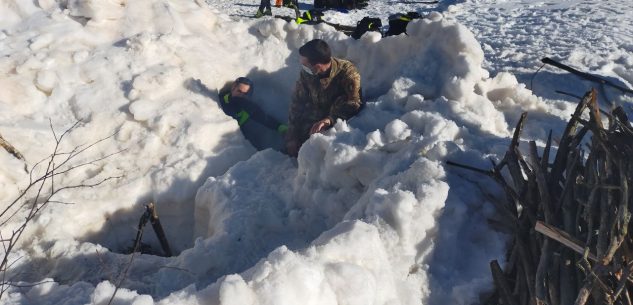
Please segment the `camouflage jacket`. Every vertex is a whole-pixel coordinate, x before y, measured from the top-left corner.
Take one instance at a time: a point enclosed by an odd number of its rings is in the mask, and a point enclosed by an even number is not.
[[[314,123],[327,117],[334,123],[339,118],[346,120],[358,113],[361,107],[361,92],[360,75],[354,65],[346,60],[332,58],[329,75],[323,76],[313,76],[301,70],[300,77],[296,83],[289,111],[289,128],[287,137],[301,143],[308,139],[310,129]]]

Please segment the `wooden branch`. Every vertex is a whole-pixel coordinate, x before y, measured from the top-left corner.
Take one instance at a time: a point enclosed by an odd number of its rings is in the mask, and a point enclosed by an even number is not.
[[[628,230],[629,221],[631,217],[630,213],[628,211],[628,180],[626,175],[623,170],[620,170],[619,180],[621,181],[620,191],[620,200],[618,204],[617,211],[610,233],[611,241],[603,259],[603,264],[606,265],[613,259],[614,255],[626,238]],[[625,169],[622,160],[618,160],[615,163],[616,167],[620,169]],[[609,198],[611,198],[612,192],[605,190],[610,195]],[[609,206],[614,206],[610,203],[609,201]]]
[[[499,164],[493,164],[492,176],[503,188],[508,199],[507,203],[494,205],[502,215],[515,214],[498,219],[516,230],[511,250],[507,252],[508,261],[506,273],[491,264],[497,288],[495,292],[499,303],[504,304],[520,303],[533,305],[602,304],[631,304],[631,293],[633,286],[633,236],[629,236],[633,199],[629,193],[630,185],[633,181],[633,130],[624,124],[618,116],[602,112],[597,105],[597,90],[592,90],[583,97],[567,125],[559,144],[553,164],[549,163],[552,146],[552,133],[550,131],[541,158],[535,141],[530,141],[525,160],[519,147],[521,129],[526,116],[522,116],[514,132],[510,147]],[[602,123],[601,115],[606,115],[609,121],[608,130]],[[504,280],[510,282],[512,290],[500,283],[502,274]],[[588,107],[590,120],[581,118]],[[592,138],[590,143],[584,138],[590,130]],[[506,166],[512,181],[507,180],[507,172],[501,173]],[[488,175],[486,171],[478,170]]]
[[[133,253],[140,250],[141,240],[143,235],[143,231],[145,226],[149,220],[151,215],[150,211],[146,208],[144,212],[141,216],[138,223],[137,228],[136,236],[134,242],[134,243],[131,249],[131,253]]]
[[[150,202],[145,206],[145,210],[139,220],[139,223],[137,228],[137,232],[134,244],[132,248],[132,253],[140,251],[141,239],[143,235],[143,230],[148,221],[151,223],[163,250],[166,256],[173,256],[167,240],[163,229],[161,224],[154,204]]]
[[[172,252],[162,226],[159,219],[157,212],[153,203],[148,203],[147,208],[150,214],[150,221],[155,232],[158,238],[162,248],[168,258],[172,256]]]
[[[591,111],[590,110],[590,114],[592,121],[597,125],[595,126],[599,129],[604,129],[604,126],[601,119],[600,110],[598,105],[597,104],[597,92],[595,88],[592,88],[591,100],[590,101],[588,105],[588,106]]]
[[[551,202],[549,193],[549,189],[547,185],[547,181],[545,173],[541,169],[539,160],[538,159],[538,154],[535,142],[530,140],[530,155],[533,168],[540,198],[545,219],[545,222],[552,223],[553,219],[552,213]]]
[[[598,83],[604,85],[610,86],[619,90],[625,93],[633,94],[633,90],[613,83],[610,81],[594,75],[584,72],[579,71],[571,67],[558,62],[546,57],[541,60],[544,64],[549,64],[551,65],[569,72],[580,77],[590,81]]]
[[[563,169],[566,164],[567,154],[574,137],[578,124],[577,118],[579,118],[586,108],[593,97],[593,91],[586,93],[572,115],[572,118],[567,125],[561,139],[556,157],[552,167],[549,184],[554,186],[559,181]]]
[[[550,240],[546,239],[542,244],[540,256],[535,278],[535,293],[537,304],[549,304],[547,297],[548,285],[547,276],[548,270],[550,267],[550,260],[552,252],[550,244]]]
[[[525,121],[527,117],[527,112],[524,112],[521,116],[519,121],[516,126],[510,146],[504,158],[507,162],[508,169],[512,177],[514,183],[515,189],[518,193],[522,193],[525,187],[526,183],[521,170],[520,166],[521,162],[518,160],[522,159],[518,148],[519,144],[519,138],[523,128]]]
[[[550,305],[560,305],[561,303],[560,289],[561,275],[560,269],[562,262],[564,264],[562,255],[552,255],[552,260],[551,267],[548,271],[548,280],[547,285],[549,295]],[[562,281],[566,281],[568,279],[563,278]],[[563,249],[561,246],[557,248]]]
[[[599,206],[600,210],[599,219],[599,226],[597,240],[597,248],[596,253],[599,258],[604,259],[606,255],[608,247],[609,235],[611,224],[609,220],[610,216],[608,192],[601,188],[598,192],[599,194]],[[607,162],[602,158],[605,156],[600,156],[597,160],[597,175],[599,180],[598,183],[602,184],[606,184],[607,174]]]
[[[532,260],[531,252],[527,249],[523,242],[519,237],[520,236],[515,236],[515,241],[519,251],[519,254],[522,265],[522,269],[525,275],[525,279],[528,288],[530,304],[535,302],[535,289],[534,285],[535,285]]]
[[[594,284],[593,283],[592,281],[586,281],[582,288],[581,288],[579,293],[574,304],[575,305],[583,305],[587,302]]]
[[[447,159],[446,164],[449,165],[465,169],[472,171],[488,176],[492,177],[493,176],[493,172],[490,170],[486,170],[467,165],[462,164],[448,160]]]
[[[580,254],[584,254],[585,248],[579,241],[572,237],[567,233],[554,227],[547,224],[541,221],[537,221],[534,230],[562,244],[568,248]],[[598,259],[594,254],[590,253],[589,252],[588,258],[597,263]]]
[[[524,111],[521,115],[519,120],[515,128],[510,146],[511,149],[517,147],[519,142],[519,138],[523,128],[528,113]]]
[[[561,211],[564,231],[572,236],[576,236],[577,230],[579,227],[579,218],[581,206],[579,207],[574,199],[576,182],[576,178],[579,172],[580,154],[576,148],[571,152],[565,172],[566,174],[565,183],[559,195],[559,206]],[[579,288],[576,282],[574,265],[570,263],[574,260],[574,252],[561,246],[560,251],[561,263],[559,268],[560,272],[559,291],[560,304],[572,304]]]
[[[495,285],[500,293],[500,294],[504,301],[504,304],[511,305],[518,305],[518,304],[513,295],[510,289],[506,280],[503,272],[496,259],[490,262],[490,267],[492,272],[493,278]]]
[[[25,161],[25,160],[23,156],[16,148],[3,138],[1,134],[0,135],[0,146],[5,149],[5,150],[16,158],[20,160]]]
[[[633,262],[631,262],[626,266],[618,284],[615,291],[614,297],[614,301],[617,301],[621,294],[623,292],[628,279],[631,274],[633,266]]]
[[[546,144],[541,161],[540,165],[543,172],[547,172],[548,171],[549,163],[549,159],[552,141],[552,130],[550,130]]]

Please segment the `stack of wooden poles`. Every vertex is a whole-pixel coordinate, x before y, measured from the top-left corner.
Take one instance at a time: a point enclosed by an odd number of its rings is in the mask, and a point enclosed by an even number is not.
[[[582,98],[558,143],[556,155],[551,159],[552,136],[551,131],[541,155],[535,141],[530,141],[526,157],[519,151],[519,139],[527,114],[523,114],[515,130],[511,144],[502,161],[486,173],[500,184],[505,192],[507,200],[495,203],[499,217],[493,221],[494,226],[512,234],[504,270],[496,260],[490,263],[496,291],[482,303],[515,305],[534,304],[566,305],[573,304],[633,304],[633,241],[630,228],[633,198],[630,194],[633,176],[633,130],[622,108],[616,108],[609,112],[601,112],[596,102],[596,91],[592,90]]]

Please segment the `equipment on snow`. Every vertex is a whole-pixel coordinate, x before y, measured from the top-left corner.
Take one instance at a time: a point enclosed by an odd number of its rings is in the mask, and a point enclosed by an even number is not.
[[[386,36],[398,35],[404,33],[406,34],[406,28],[409,22],[413,20],[423,18],[420,14],[416,12],[408,12],[405,14],[400,13],[389,16],[389,28],[385,35]]]
[[[365,33],[369,31],[374,31],[379,32],[381,31],[382,23],[380,19],[378,18],[374,18],[367,16],[366,16],[358,22],[356,27],[354,31],[351,35],[354,39],[358,39]]]
[[[322,11],[313,9],[303,13],[302,15],[296,18],[296,23],[299,24],[317,24],[323,22],[322,18],[324,15]]]

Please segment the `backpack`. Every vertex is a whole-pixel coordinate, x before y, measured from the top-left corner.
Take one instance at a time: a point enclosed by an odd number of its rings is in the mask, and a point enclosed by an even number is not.
[[[415,19],[420,19],[421,15],[416,12],[409,12],[405,14],[400,13],[389,16],[389,28],[385,35],[386,36],[398,35],[404,33],[406,34],[406,28],[409,22]]]
[[[382,25],[381,19],[377,18],[372,18],[368,16],[366,16],[358,22],[356,27],[354,31],[351,36],[355,39],[360,39],[361,36],[365,33],[369,31],[375,31],[380,32]]]

